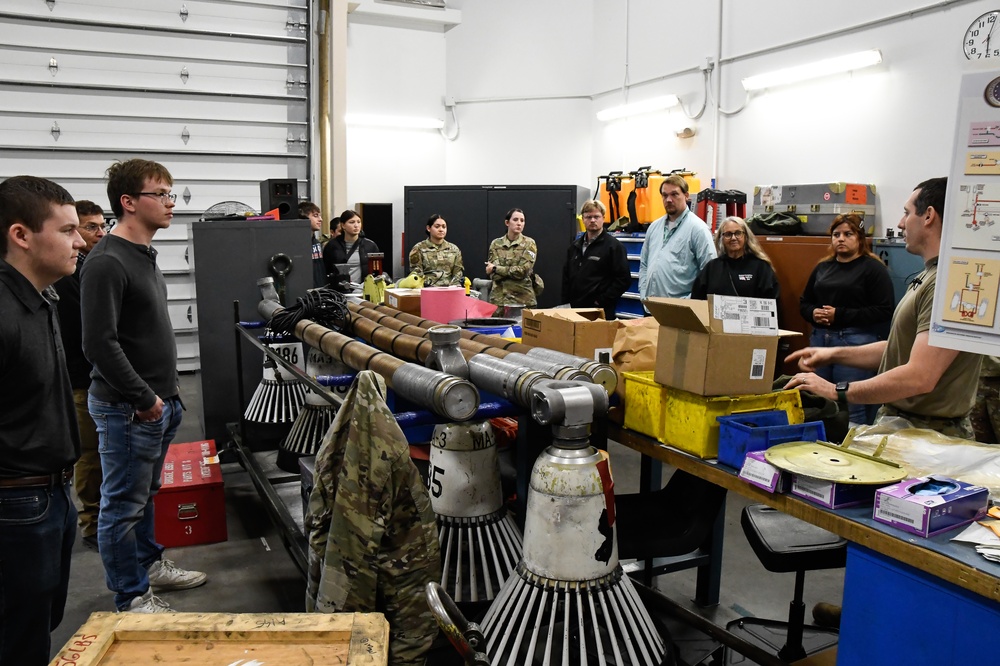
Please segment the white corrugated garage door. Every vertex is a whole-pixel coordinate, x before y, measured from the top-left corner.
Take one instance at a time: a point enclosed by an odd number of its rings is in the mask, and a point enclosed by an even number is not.
[[[63,184],[77,199],[92,199],[110,212],[102,175],[111,161],[139,156],[161,162],[171,171],[178,200],[173,227],[158,234],[155,242],[166,279],[182,371],[198,368],[197,319],[188,225],[215,203],[236,200],[260,210],[260,181],[271,178],[298,178],[300,193],[306,194],[311,171],[310,142],[313,135],[309,99],[312,90],[309,0],[193,0],[170,2],[159,0],[2,0],[0,14],[0,179],[20,174],[43,176]]]

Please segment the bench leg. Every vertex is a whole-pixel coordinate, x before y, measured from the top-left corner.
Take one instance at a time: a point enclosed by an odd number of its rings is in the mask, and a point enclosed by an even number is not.
[[[726,508],[724,499],[715,520],[711,534],[706,545],[710,556],[709,563],[698,567],[697,574],[695,602],[700,607],[714,606],[719,603],[720,594]]]

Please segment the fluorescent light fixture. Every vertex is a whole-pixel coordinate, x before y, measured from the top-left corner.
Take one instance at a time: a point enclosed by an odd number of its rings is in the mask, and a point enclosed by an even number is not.
[[[881,63],[882,59],[880,50],[875,49],[832,58],[816,62],[749,77],[742,79],[742,84],[746,91],[752,91],[794,83],[801,81],[864,68]]]
[[[597,115],[598,120],[604,121],[608,121],[641,114],[667,109],[680,104],[677,95],[669,94],[643,101],[629,104],[612,107],[598,112]]]
[[[443,129],[445,120],[428,117],[394,116],[366,114],[346,114],[345,119],[346,124],[357,127],[390,128],[405,129]]]

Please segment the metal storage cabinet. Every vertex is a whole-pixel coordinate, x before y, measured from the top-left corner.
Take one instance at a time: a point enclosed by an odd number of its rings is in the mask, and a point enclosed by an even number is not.
[[[645,241],[645,234],[638,233],[631,235],[616,235],[616,237],[626,248],[632,280],[629,287],[619,300],[616,306],[616,314],[620,319],[646,317],[639,295],[639,271],[642,248]]]
[[[539,300],[539,308],[552,307],[560,303],[562,274],[568,247],[579,231],[576,216],[582,203],[590,197],[590,189],[573,185],[484,185],[480,186],[408,186],[404,188],[404,234],[403,253],[408,256],[409,250],[426,236],[426,220],[434,213],[442,215],[448,223],[447,240],[461,248],[467,278],[486,278],[484,266],[490,242],[506,233],[504,217],[508,210],[515,207],[524,210],[526,221],[524,234],[535,240],[539,250],[534,270],[545,281],[545,289]]]
[[[924,263],[922,258],[907,251],[903,239],[898,237],[891,238],[878,238],[872,239],[873,252],[886,264],[893,286],[895,301],[897,305],[902,298],[911,280],[924,270]]]
[[[286,278],[286,304],[292,304],[313,286],[310,229],[308,220],[196,221],[192,226],[198,318],[197,347],[200,351],[205,439],[228,441],[227,423],[239,421],[245,406],[239,403],[236,384],[239,371],[246,399],[252,394],[262,375],[260,354],[252,352],[244,356],[241,368],[237,369],[234,324],[234,300],[239,300],[239,317],[241,321],[260,321],[257,306],[261,299],[256,283],[259,278],[273,276],[269,269],[269,261],[275,254],[284,253],[292,260],[292,267]],[[244,344],[244,353],[251,348]]]

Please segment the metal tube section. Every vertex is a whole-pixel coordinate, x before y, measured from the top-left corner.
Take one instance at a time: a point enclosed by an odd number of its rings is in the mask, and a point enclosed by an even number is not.
[[[469,419],[475,414],[479,404],[479,393],[475,386],[467,380],[409,363],[306,319],[302,319],[296,324],[294,333],[302,341],[321,350],[356,370],[370,369],[385,378],[387,382],[398,394],[451,420],[462,421]],[[258,304],[258,312],[268,320],[281,309],[281,304],[265,299]]]
[[[350,323],[354,334],[378,348],[408,360],[424,363],[431,354],[433,346],[429,339],[401,333],[363,317],[352,317]]]
[[[590,375],[574,367],[563,364],[550,362],[541,358],[516,352],[512,352],[506,356],[504,360],[543,372],[557,380],[593,382]]]
[[[349,302],[348,306],[352,313],[374,321],[379,324],[409,335],[421,337],[426,337],[431,326],[424,327],[406,323],[401,319],[394,316],[394,314],[406,314],[385,306],[376,306],[364,300],[368,307]],[[478,353],[486,353],[502,359],[509,352],[480,342],[475,342],[464,337],[466,331],[462,331],[459,345],[463,354],[467,359]],[[424,321],[435,326],[443,325],[437,322],[415,318],[420,321]]]
[[[540,363],[544,362],[562,367],[574,368],[586,374],[595,383],[601,384],[609,393],[614,393],[618,380],[616,371],[609,365],[557,351],[532,347],[493,336],[480,335],[462,329],[459,345],[464,356],[469,360],[474,353],[484,353],[500,358],[505,358],[512,353],[539,359],[535,362],[523,364],[549,373],[550,369]],[[347,304],[352,312],[399,331],[415,335],[427,335],[426,331],[440,323],[414,316],[386,306],[379,306],[367,301]],[[560,370],[552,375],[560,379],[578,379],[579,375],[571,371]]]
[[[501,359],[484,354],[479,354],[468,360],[470,378],[474,384],[490,392],[501,396],[523,407],[531,407],[532,402],[533,387],[541,381],[549,379],[539,371],[528,369]]]
[[[616,370],[610,365],[541,347],[529,347],[528,355],[543,359],[555,363],[561,363],[574,366],[589,375],[594,383],[602,385],[611,395],[617,387],[618,379]]]

